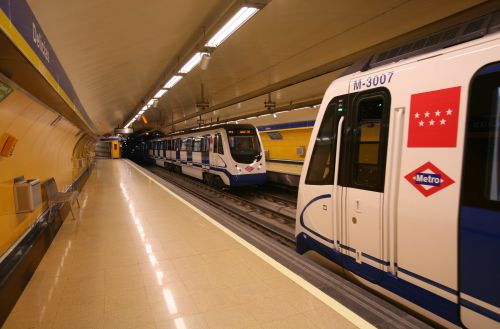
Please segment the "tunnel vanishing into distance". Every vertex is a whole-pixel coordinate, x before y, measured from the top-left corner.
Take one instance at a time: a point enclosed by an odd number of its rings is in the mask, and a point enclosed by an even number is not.
[[[467,124],[490,126],[479,118],[495,115],[488,90],[494,92],[498,58],[490,60],[499,26],[499,1],[338,1],[262,0],[152,1],[141,4],[129,1],[0,0],[0,325],[8,328],[223,327],[247,326],[282,327],[376,326],[381,323],[393,326],[496,327],[500,322],[498,292],[489,279],[499,269],[486,266],[485,275],[471,271],[497,252],[497,198],[494,140],[477,140]],[[451,190],[455,192],[456,213],[442,215],[443,240],[434,244],[435,231],[430,230],[420,249],[409,248],[395,237],[413,224],[416,236],[421,223],[402,210],[409,194],[417,191],[414,201],[431,203]],[[456,97],[447,109],[428,111],[441,126],[456,121],[457,132],[423,141],[413,133],[420,123],[407,117],[426,114],[418,106]],[[339,271],[390,299],[369,310],[370,292],[331,274],[331,260],[344,268]],[[481,202],[464,189],[477,190],[480,184],[466,177],[462,168],[494,177],[482,188],[490,198]],[[455,166],[440,163],[424,151],[437,146],[442,154],[455,147],[463,161]],[[419,263],[418,253],[425,255],[433,245],[437,252],[427,257],[430,262],[443,255],[440,274]],[[261,236],[227,220],[230,215],[258,227],[272,226]],[[466,66],[478,60],[460,46],[485,54],[479,68],[462,79]],[[450,57],[425,78],[419,75],[433,57]],[[479,102],[483,111],[477,114],[460,98],[463,92]],[[462,57],[469,59],[452,73],[445,64]],[[415,149],[422,151],[418,165],[405,162]],[[445,86],[433,87],[453,75],[458,77]],[[141,314],[126,307],[134,302],[134,293]],[[365,237],[368,230],[380,235],[380,241]],[[411,70],[415,81],[401,82]],[[457,222],[451,229],[443,223],[451,218]],[[400,142],[391,139],[399,134],[408,139]],[[485,220],[483,227],[472,220],[477,217]],[[343,286],[347,290],[331,292],[334,286]],[[491,240],[480,239],[488,230]],[[454,247],[440,245],[451,239]],[[68,292],[81,296],[81,304]],[[394,224],[397,216],[408,219]],[[492,42],[482,50],[481,42]],[[343,205],[334,204],[341,196]]]

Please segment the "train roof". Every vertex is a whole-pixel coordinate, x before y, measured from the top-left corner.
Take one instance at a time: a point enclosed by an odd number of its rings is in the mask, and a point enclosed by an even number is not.
[[[416,41],[399,46],[373,55],[368,58],[363,59],[355,63],[349,67],[342,73],[340,77],[354,73],[367,71],[374,68],[434,51],[456,45],[482,37],[486,35],[500,31],[500,11],[474,19],[470,21],[459,24],[441,31],[416,40]]]
[[[249,124],[222,124],[214,126],[200,129],[191,129],[187,131],[180,132],[169,135],[164,137],[153,139],[150,141],[155,141],[164,140],[169,138],[173,138],[184,135],[195,134],[207,131],[209,131],[217,129],[226,129],[224,130],[233,129],[255,129],[257,128],[253,125]]]

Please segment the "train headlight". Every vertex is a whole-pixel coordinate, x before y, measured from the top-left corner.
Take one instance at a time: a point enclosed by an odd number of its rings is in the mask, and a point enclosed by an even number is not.
[[[259,171],[260,170],[262,166],[261,165],[260,163],[258,166]]]
[[[235,166],[239,173],[240,171],[241,173],[241,168],[237,165],[235,165]]]

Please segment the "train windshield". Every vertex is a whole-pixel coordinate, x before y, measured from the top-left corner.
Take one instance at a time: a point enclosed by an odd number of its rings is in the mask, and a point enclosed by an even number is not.
[[[243,163],[251,163],[255,161],[259,161],[262,158],[260,144],[255,129],[231,129],[227,131],[227,132],[231,155],[236,162]]]

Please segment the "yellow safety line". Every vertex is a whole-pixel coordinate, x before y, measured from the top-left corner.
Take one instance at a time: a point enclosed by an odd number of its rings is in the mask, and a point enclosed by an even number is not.
[[[4,12],[0,8],[0,28],[14,44],[18,49],[31,63],[40,73],[45,79],[73,111],[82,121],[87,126],[89,130],[93,132],[93,130],[88,124],[64,90],[60,86],[57,81],[41,60],[18,31]]]
[[[141,168],[128,160],[123,160],[129,165],[145,176],[150,180],[166,191],[193,210],[209,222],[231,237],[277,270],[300,286],[311,294],[334,310],[359,328],[377,328],[333,298],[329,296],[301,277],[278,262],[260,250],[243,239],[209,216],[175,193],[167,188],[152,177]]]

